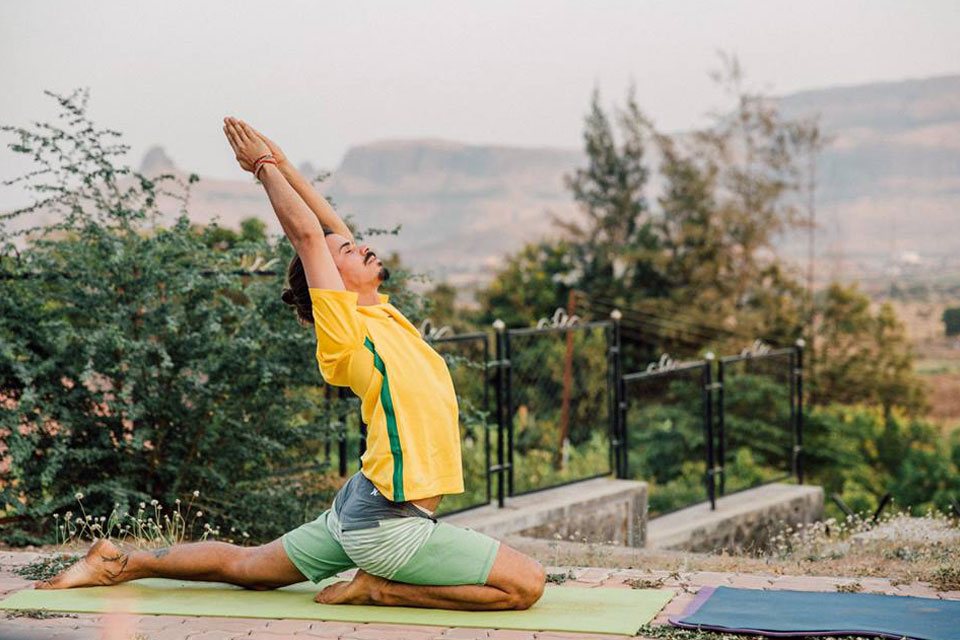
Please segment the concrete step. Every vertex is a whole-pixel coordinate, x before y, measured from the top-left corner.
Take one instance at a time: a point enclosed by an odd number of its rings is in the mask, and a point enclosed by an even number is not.
[[[698,551],[734,550],[757,543],[760,539],[788,524],[811,523],[822,518],[824,499],[823,489],[819,486],[773,483],[719,498],[716,502],[716,510],[711,511],[709,503],[705,502],[650,520],[647,526],[647,546],[653,548]]]
[[[612,541],[628,546],[638,547],[644,545],[647,504],[647,483],[643,482],[602,477],[508,498],[502,510],[494,503],[443,517],[444,521],[500,538],[513,534],[526,536],[552,538],[556,533],[565,538],[575,531],[590,541]]]

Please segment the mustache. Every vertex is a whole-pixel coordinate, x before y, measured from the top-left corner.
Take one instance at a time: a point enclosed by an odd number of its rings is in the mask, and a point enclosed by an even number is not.
[[[368,264],[370,259],[376,259],[376,255],[373,251],[368,251],[368,252],[364,257],[364,265]]]

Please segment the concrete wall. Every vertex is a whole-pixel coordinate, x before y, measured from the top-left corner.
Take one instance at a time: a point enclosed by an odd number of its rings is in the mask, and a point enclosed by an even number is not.
[[[824,497],[822,488],[808,485],[771,484],[720,498],[715,512],[703,503],[647,522],[647,484],[643,482],[600,478],[507,499],[503,510],[492,504],[441,518],[452,524],[473,529],[501,539],[509,536],[578,542],[611,544],[637,548],[642,547],[696,551],[741,550],[765,546],[770,538],[789,524],[810,523],[822,518]]]
[[[599,478],[507,499],[503,509],[490,505],[447,516],[442,519],[458,526],[470,528],[498,538],[515,535],[553,539],[559,534],[566,539],[575,534],[578,541],[586,537],[586,542],[606,542],[635,547],[643,546],[646,539],[647,499],[647,484],[643,482],[603,478]]]
[[[789,525],[808,524],[821,519],[823,514],[824,496],[822,488],[817,486],[774,483],[720,498],[715,511],[710,511],[708,504],[701,504],[651,520],[648,524],[648,543],[651,547],[695,551],[717,551],[724,549],[731,551],[767,548],[769,539]]]

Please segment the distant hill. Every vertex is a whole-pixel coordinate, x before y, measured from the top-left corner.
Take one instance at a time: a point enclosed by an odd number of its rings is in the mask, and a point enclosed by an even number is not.
[[[785,113],[792,116],[820,115],[823,130],[833,140],[818,162],[817,245],[821,275],[866,276],[872,273],[889,273],[894,256],[905,255],[912,269],[934,269],[960,253],[960,75],[807,91],[786,96],[780,100]],[[386,236],[370,239],[380,252],[398,250],[406,263],[459,284],[484,280],[505,255],[528,241],[553,233],[548,210],[565,217],[578,215],[562,178],[585,161],[581,150],[470,145],[440,140],[395,140],[353,146],[321,189],[332,197],[342,213],[353,215],[362,227],[390,228],[403,224],[399,237]],[[195,186],[189,210],[199,223],[218,215],[223,224],[235,227],[244,216],[261,216],[273,232],[281,232],[261,191],[252,180],[202,180]],[[142,167],[149,172],[176,171],[176,165],[161,148],[150,149]],[[786,256],[804,257],[807,237],[800,234],[782,239],[781,250]],[[303,169],[312,178],[318,171],[305,162]]]
[[[781,99],[784,113],[791,116],[819,114],[823,129],[832,139],[818,165],[818,244],[825,259],[847,275],[889,267],[899,256],[916,254],[928,267],[960,254],[960,75],[825,89],[794,94]],[[796,237],[783,243],[787,252],[798,251],[801,243]]]
[[[458,282],[475,280],[478,274],[497,265],[504,254],[551,232],[547,210],[569,216],[575,209],[563,184],[563,175],[582,162],[582,154],[576,150],[540,149],[467,145],[449,142],[425,140],[383,142],[351,148],[334,174],[327,190],[344,212],[353,213],[362,226],[389,227],[402,223],[400,236],[370,239],[380,247],[399,250],[406,263]]]

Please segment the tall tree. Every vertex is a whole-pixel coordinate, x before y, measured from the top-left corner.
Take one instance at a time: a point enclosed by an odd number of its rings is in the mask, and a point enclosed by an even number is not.
[[[814,337],[820,357],[816,364],[816,384],[811,391],[814,402],[824,404],[830,402],[875,404],[881,406],[887,415],[897,406],[915,414],[921,412],[926,405],[923,385],[913,372],[913,358],[909,341],[903,324],[898,320],[892,307],[886,302],[875,311],[871,309],[870,299],[854,285],[844,286],[835,283],[827,289],[821,309],[818,335]]]
[[[583,220],[562,220],[554,218],[556,224],[568,233],[576,265],[581,272],[577,287],[616,299],[628,288],[635,295],[656,295],[662,291],[660,275],[653,269],[650,257],[658,248],[658,240],[654,232],[646,193],[649,171],[644,160],[649,123],[638,107],[631,89],[624,109],[616,114],[620,136],[619,144],[610,117],[603,111],[598,91],[594,91],[590,111],[586,119],[583,137],[587,158],[587,166],[566,177],[566,183],[583,215]]]

